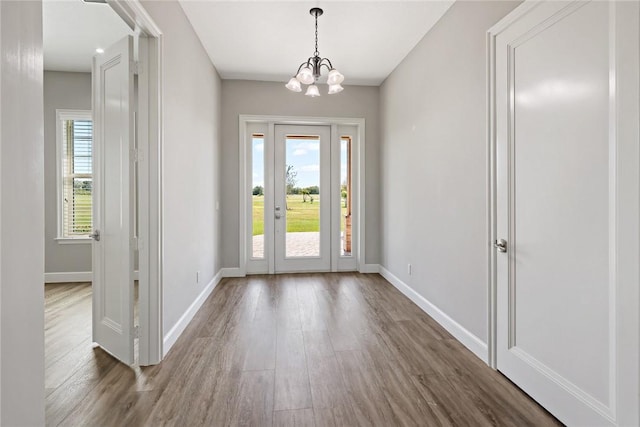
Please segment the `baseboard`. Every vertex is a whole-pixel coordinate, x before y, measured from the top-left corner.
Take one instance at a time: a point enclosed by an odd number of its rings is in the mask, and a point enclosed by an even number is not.
[[[358,272],[363,273],[379,273],[380,271],[380,265],[378,264],[363,264]]]
[[[86,272],[58,272],[44,273],[44,283],[63,283],[88,282],[92,282],[92,274],[91,270]]]
[[[189,307],[181,317],[166,335],[163,340],[163,359],[165,357],[192,320],[197,312],[223,277],[220,270],[207,285]]]
[[[245,277],[246,273],[242,270],[239,268],[222,268],[219,273],[219,275],[220,273],[222,278],[231,277]]]
[[[488,362],[488,345],[450,317],[440,309],[418,293],[413,289],[384,267],[380,265],[379,273],[395,287],[435,320],[478,357],[482,360]]]
[[[84,283],[92,281],[92,274],[91,270],[86,272],[53,272],[44,274],[44,283]],[[139,271],[134,271],[134,280],[138,280],[139,275]]]

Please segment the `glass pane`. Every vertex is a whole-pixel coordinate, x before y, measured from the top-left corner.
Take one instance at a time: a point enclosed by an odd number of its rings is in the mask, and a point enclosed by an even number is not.
[[[252,258],[264,258],[264,135],[253,135],[252,142],[252,228],[253,235],[252,254]]]
[[[92,121],[85,119],[64,119],[63,124],[63,136],[65,143],[63,161],[63,236],[69,236],[85,235],[91,232],[92,224]]]
[[[73,178],[73,191],[72,218],[72,229],[70,234],[90,234],[92,227],[92,178]]]
[[[285,257],[291,257],[320,256],[320,204],[321,200],[320,187],[320,136],[304,136],[287,136],[286,141],[285,179],[286,191],[286,226]]]
[[[89,120],[73,120],[73,174],[92,174],[92,122]]]
[[[340,141],[340,195],[341,217],[340,223],[341,225],[341,256],[351,256],[352,231],[351,212],[351,138],[343,137]]]

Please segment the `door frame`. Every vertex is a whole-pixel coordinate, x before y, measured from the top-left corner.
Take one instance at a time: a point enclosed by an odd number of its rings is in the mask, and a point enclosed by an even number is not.
[[[245,193],[247,186],[247,173],[248,169],[246,141],[248,136],[248,125],[257,123],[267,125],[270,139],[274,137],[275,125],[318,125],[331,126],[331,139],[332,143],[340,138],[338,127],[344,125],[357,127],[357,140],[353,148],[354,169],[352,178],[356,186],[353,214],[356,224],[354,231],[354,239],[357,243],[356,264],[356,270],[362,273],[366,272],[365,241],[365,158],[366,151],[365,136],[365,118],[315,117],[291,116],[257,115],[239,115],[239,187],[240,191],[239,202],[239,267],[238,276],[245,276],[247,272],[247,243],[248,199]],[[331,235],[331,272],[339,271],[337,259],[336,244],[338,237]],[[269,269],[269,274],[273,274],[274,270],[270,262]]]
[[[139,0],[106,0],[109,5],[133,31],[139,43],[135,43],[134,54],[138,63],[138,102],[137,135],[138,151],[137,155],[138,173],[138,238],[137,242],[139,259],[139,347],[138,364],[142,366],[157,364],[162,360],[163,351],[162,304],[163,228],[162,216],[163,208],[163,155],[163,112],[162,108],[163,60],[163,34]]]
[[[616,85],[616,96],[611,98],[609,118],[611,124],[609,138],[616,138],[617,153],[616,164],[617,185],[622,187],[626,194],[638,195],[625,202],[618,196],[609,202],[626,209],[617,208],[617,240],[614,250],[618,259],[612,311],[615,316],[611,357],[616,369],[609,381],[612,387],[611,420],[615,425],[637,425],[640,421],[640,412],[637,405],[637,397],[640,391],[640,291],[638,287],[640,272],[637,261],[640,257],[640,125],[640,106],[637,101],[640,85],[639,72],[640,30],[640,7],[636,4],[621,7],[618,2],[612,2],[610,56],[616,57],[609,73]],[[499,35],[543,2],[527,0],[486,32],[487,69],[486,95],[487,103],[486,151],[487,155],[487,208],[488,212],[487,235],[488,267],[487,287],[488,305],[488,351],[486,361],[493,369],[497,369],[497,251],[492,247],[497,238],[497,149],[496,42]],[[575,7],[578,0],[568,4],[564,10]],[[624,7],[635,7],[634,13],[625,12]],[[631,58],[636,60],[626,61],[620,58]]]

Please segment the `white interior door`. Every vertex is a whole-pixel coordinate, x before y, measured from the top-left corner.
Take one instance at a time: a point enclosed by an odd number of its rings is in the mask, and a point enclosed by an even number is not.
[[[94,58],[93,74],[94,94],[94,183],[93,202],[94,210],[93,273],[93,340],[111,354],[126,364],[132,364],[134,360],[133,308],[134,304],[133,282],[134,252],[132,245],[133,227],[133,166],[131,153],[134,147],[134,77],[132,67],[133,37],[127,36]]]
[[[316,271],[328,271],[331,266],[331,228],[330,153],[331,127],[325,126],[275,125],[275,179],[274,194],[275,272]],[[311,189],[308,194],[292,194],[294,188]]]
[[[628,208],[637,215],[638,165],[637,116],[633,117],[635,138],[622,138],[619,118],[627,113],[621,107],[621,94],[633,88],[631,104],[637,115],[637,75],[625,81],[620,65],[629,62],[637,74],[638,4],[619,2],[552,2],[527,3],[514,12],[495,39],[497,222],[497,239],[505,239],[497,254],[497,368],[567,425],[624,425],[620,401],[630,398],[622,390],[631,390],[636,400],[631,419],[637,423],[637,347],[638,325],[620,323],[625,306],[632,303],[631,313],[637,312],[637,260],[625,261],[626,253],[637,255],[637,217],[626,225],[623,220]],[[623,62],[619,48],[630,40],[635,48]],[[630,356],[636,358],[635,367],[621,362]],[[622,295],[633,296],[636,301],[621,300]],[[634,238],[626,239],[629,230]]]

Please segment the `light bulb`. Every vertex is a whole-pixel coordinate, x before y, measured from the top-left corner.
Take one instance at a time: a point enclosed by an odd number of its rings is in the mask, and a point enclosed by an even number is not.
[[[288,89],[294,92],[301,92],[301,87],[300,82],[295,78],[297,77],[292,77],[289,81],[285,86]]]
[[[317,97],[320,96],[320,93],[317,86],[314,84],[310,85],[309,85],[305,94],[307,96],[313,97]]]
[[[329,94],[335,94],[340,92],[343,91],[344,88],[339,84],[331,84],[333,85],[329,85],[328,95]]]
[[[344,81],[344,77],[339,71],[335,69],[331,69],[328,75],[328,78],[327,83],[330,85],[338,85]]]
[[[296,78],[300,83],[307,84],[311,84],[315,81],[312,70],[308,66],[304,66],[299,72],[296,77]]]

